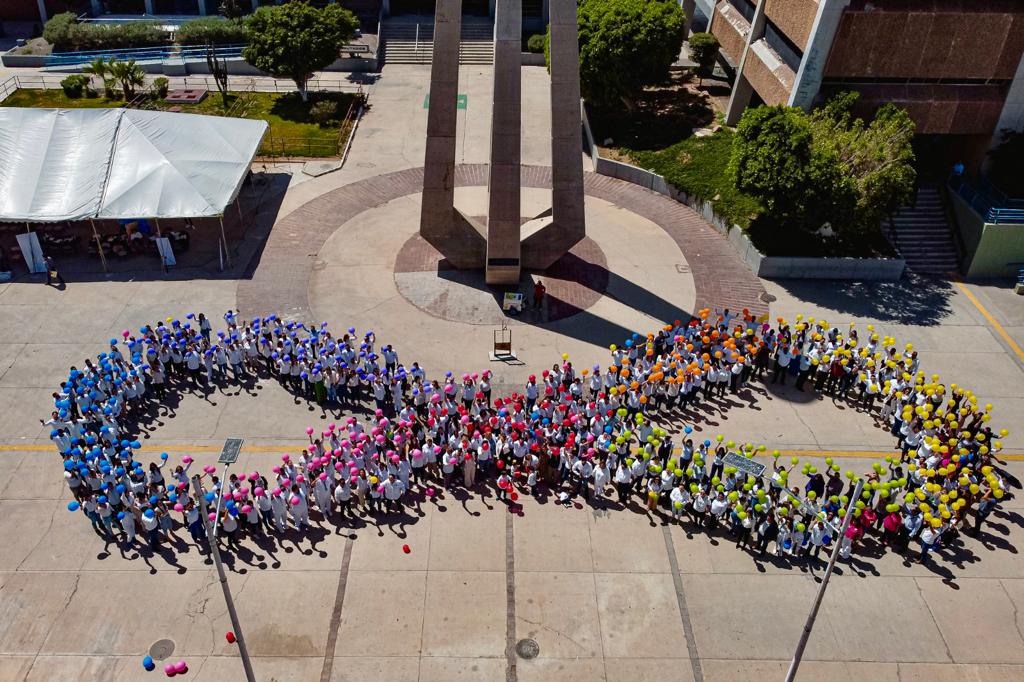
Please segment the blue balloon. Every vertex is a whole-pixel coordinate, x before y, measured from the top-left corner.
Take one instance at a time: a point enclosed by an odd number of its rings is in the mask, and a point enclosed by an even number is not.
[[[141,442],[136,440],[137,441],[132,441],[130,445],[131,447],[136,449],[141,448]]]
[[[688,434],[691,433],[692,433],[693,430],[691,426],[688,426],[684,427],[684,432]]]
[[[102,504],[107,502],[108,500],[107,496],[103,495],[102,495],[98,497],[98,502]]]
[[[126,486],[123,484],[118,484],[115,489],[118,494],[122,494],[126,492]]]
[[[142,513],[148,518],[153,518],[155,515],[154,511],[151,509],[147,509]]]
[[[145,670],[150,671],[155,670],[155,664],[151,656],[146,655],[142,660],[142,664]]]
[[[80,508],[80,504],[76,501],[70,501],[67,506],[68,510],[72,512],[76,511]]]
[[[165,453],[161,453],[160,458],[163,460],[167,460],[168,458],[168,453],[164,452]]]
[[[214,493],[212,492],[207,492],[204,497],[205,501],[209,503],[211,503],[215,501],[216,497]]]
[[[122,520],[124,519],[126,515],[124,511],[118,511],[117,516],[118,520]]]
[[[157,495],[151,495],[149,498],[149,503],[153,505],[156,505],[159,501],[159,499]]]
[[[709,440],[705,440],[704,443],[705,446],[709,446],[711,445],[711,441]]]

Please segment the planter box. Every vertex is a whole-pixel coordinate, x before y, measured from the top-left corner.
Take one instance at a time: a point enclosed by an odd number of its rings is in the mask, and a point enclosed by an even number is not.
[[[0,54],[0,59],[5,67],[12,68],[40,68],[45,66],[46,55],[16,55],[8,53]]]
[[[902,277],[906,264],[902,258],[817,258],[766,256],[757,249],[743,230],[715,213],[711,202],[694,197],[668,183],[663,176],[623,162],[602,158],[594,140],[584,108],[582,119],[585,135],[596,173],[626,181],[666,196],[686,205],[695,211],[718,232],[722,234],[755,275],[763,278],[824,279],[895,281]]]

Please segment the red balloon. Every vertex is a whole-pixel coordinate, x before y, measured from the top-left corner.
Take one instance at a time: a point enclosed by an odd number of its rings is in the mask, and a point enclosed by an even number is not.
[[[504,469],[505,465],[504,461],[502,460],[498,460],[496,465],[499,470]]]
[[[512,501],[517,501],[519,496],[517,492],[513,492],[509,495]]]
[[[234,633],[230,631],[228,631],[225,636],[226,639],[228,643],[235,643],[236,639],[236,637]]]
[[[403,552],[407,554],[408,554],[412,551],[411,550],[408,544],[404,544],[402,548]]]

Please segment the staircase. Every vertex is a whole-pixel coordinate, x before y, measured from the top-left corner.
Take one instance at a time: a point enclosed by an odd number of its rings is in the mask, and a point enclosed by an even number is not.
[[[433,45],[433,21],[415,22],[404,20],[389,20],[382,23],[381,28],[379,55],[383,63],[392,64],[431,64]],[[490,21],[475,21],[463,16],[460,44],[460,65],[489,65],[493,63],[493,27]]]
[[[945,274],[958,271],[958,256],[943,201],[941,185],[922,183],[919,187],[916,200],[912,205],[903,207],[890,221],[890,239],[907,263],[908,268],[916,272],[926,274]]]

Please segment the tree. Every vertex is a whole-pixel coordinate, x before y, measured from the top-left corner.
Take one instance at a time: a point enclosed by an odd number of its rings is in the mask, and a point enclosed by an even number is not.
[[[215,45],[211,42],[206,45],[206,62],[214,79],[221,96],[224,109],[227,110],[228,106],[228,72],[226,60],[222,58],[218,58]]]
[[[107,60],[99,57],[94,59],[82,68],[82,72],[98,78],[101,82],[105,81],[110,72],[113,59]]]
[[[779,106],[771,107],[748,108],[744,113],[736,130],[729,167],[737,189],[760,200],[769,214],[784,217],[801,215],[807,194],[808,178],[812,157],[812,130],[805,114],[800,108]]]
[[[110,73],[112,78],[119,82],[121,86],[124,98],[127,100],[134,96],[134,88],[143,85],[145,81],[145,72],[133,59],[125,62],[111,60],[110,65]]]
[[[890,104],[882,105],[869,123],[852,115],[852,110],[859,96],[858,92],[839,93],[825,105],[811,113],[810,118],[816,148],[821,155],[827,155],[850,183],[855,200],[847,220],[836,221],[840,226],[855,230],[872,229],[908,202],[912,195],[916,179],[912,143],[916,126],[907,111]]]
[[[678,2],[671,0],[582,0],[578,10],[581,91],[587,100],[597,105],[612,106],[620,101],[631,110],[635,108],[633,101],[646,85],[661,82],[668,78],[670,65],[677,60],[684,37],[685,16]]]
[[[745,111],[737,130],[730,161],[730,171],[738,189],[758,199],[777,223],[814,231],[827,223],[838,232],[853,233],[876,229],[882,219],[906,203],[912,192],[916,178],[911,142],[916,128],[906,111],[891,105],[881,107],[869,124],[851,114],[857,98],[856,93],[842,93],[811,114],[794,107],[758,107]]]
[[[696,73],[700,79],[711,76],[717,59],[720,44],[717,37],[710,33],[697,32],[691,35],[689,41],[689,47],[692,60],[697,64]]]
[[[252,65],[275,76],[293,79],[304,102],[308,100],[307,83],[315,72],[324,68],[337,59],[341,47],[354,35],[359,22],[352,13],[336,4],[329,4],[321,9],[314,8],[303,2],[292,2],[280,6],[262,7],[248,17],[246,26],[249,43],[243,50],[242,57]]]
[[[237,19],[243,16],[245,12],[242,8],[237,0],[223,0],[219,7],[219,13],[229,19]]]

